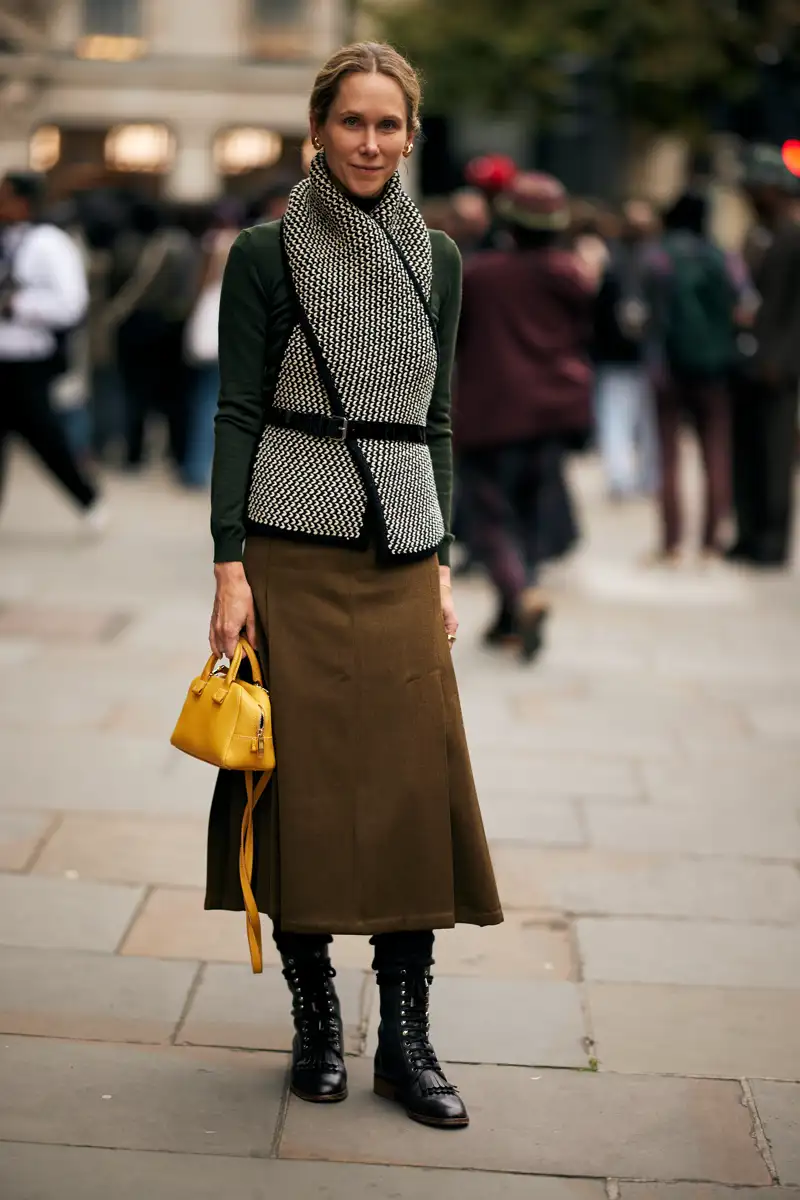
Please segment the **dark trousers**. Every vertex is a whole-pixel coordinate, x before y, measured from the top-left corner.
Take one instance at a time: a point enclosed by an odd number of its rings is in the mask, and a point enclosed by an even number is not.
[[[400,967],[429,967],[433,962],[432,954],[434,941],[433,931],[403,931],[374,935],[370,940],[374,948],[373,970],[385,971]],[[330,935],[283,932],[276,922],[273,927],[273,936],[276,946],[283,957],[302,957],[304,953],[322,948],[333,940]]]
[[[462,454],[459,465],[463,502],[473,553],[484,563],[504,605],[513,609],[524,589],[538,583],[541,566],[548,559],[564,552],[575,538],[574,519],[566,494],[563,472],[563,444],[558,438],[541,438],[507,445],[471,450]]]
[[[124,391],[126,453],[128,465],[140,465],[145,459],[145,434],[148,416],[155,411],[167,418],[170,456],[176,465],[183,464],[186,448],[188,399],[187,394],[188,381],[182,353],[182,323],[165,321],[155,313],[136,312],[120,327],[117,348],[119,369]]]
[[[720,524],[730,511],[731,497],[730,402],[726,384],[720,380],[679,380],[671,378],[656,389],[656,403],[660,446],[661,480],[660,497],[664,552],[671,553],[679,547],[683,534],[683,507],[680,496],[680,434],[686,417],[695,428],[699,440],[705,477],[703,533],[703,547],[710,550],[718,548]]]
[[[745,556],[766,564],[782,564],[790,555],[796,449],[797,407],[797,382],[778,388],[745,378],[739,378],[733,384],[734,499],[738,530],[737,545]]]
[[[0,486],[5,448],[9,435],[14,434],[26,443],[53,476],[83,509],[88,508],[97,498],[96,489],[80,468],[66,438],[62,425],[50,404],[49,393],[51,370],[47,362],[0,362]]]

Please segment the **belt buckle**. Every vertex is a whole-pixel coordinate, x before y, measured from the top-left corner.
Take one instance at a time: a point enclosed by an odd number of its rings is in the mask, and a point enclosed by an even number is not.
[[[331,440],[343,443],[346,441],[348,430],[348,420],[345,416],[331,415],[330,420],[336,424],[336,432],[328,435]]]

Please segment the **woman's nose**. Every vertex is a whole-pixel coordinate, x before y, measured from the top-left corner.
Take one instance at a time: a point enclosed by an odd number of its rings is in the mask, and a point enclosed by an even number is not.
[[[363,147],[363,151],[366,155],[375,156],[379,151],[377,140],[377,135],[376,130],[368,129],[365,135],[365,139]]]

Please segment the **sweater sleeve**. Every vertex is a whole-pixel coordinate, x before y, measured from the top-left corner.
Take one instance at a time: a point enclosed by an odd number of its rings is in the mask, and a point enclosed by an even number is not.
[[[460,254],[456,245],[448,236],[440,235],[440,266],[443,281],[438,323],[439,363],[427,421],[427,438],[431,456],[438,497],[446,533],[438,551],[440,565],[449,565],[452,538],[451,516],[453,473],[451,406],[451,382],[461,304],[462,267]]]
[[[241,561],[245,534],[244,522],[251,466],[264,421],[263,372],[271,300],[255,265],[250,232],[246,230],[233,243],[224,273],[220,298],[219,337],[220,393],[215,423],[215,445],[211,487],[211,524],[215,563]]]

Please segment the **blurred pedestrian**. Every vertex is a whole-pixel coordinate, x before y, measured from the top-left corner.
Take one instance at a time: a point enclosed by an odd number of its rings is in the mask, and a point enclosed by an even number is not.
[[[70,367],[69,334],[84,319],[88,298],[86,275],[80,252],[70,237],[55,225],[38,220],[44,196],[44,179],[29,172],[9,172],[0,184],[0,483],[5,446],[10,433],[22,438],[79,506],[87,529],[100,532],[105,526],[107,516],[96,487],[79,466],[52,403],[51,390],[55,381],[63,377]]]
[[[450,379],[460,300],[460,256],[444,234],[430,233],[400,181],[399,164],[411,154],[419,127],[420,84],[408,63],[391,47],[366,42],[338,51],[317,76],[311,99],[311,131],[317,153],[308,178],[294,188],[283,220],[246,230],[231,249],[223,283],[220,317],[220,394],[212,491],[217,589],[209,639],[214,654],[232,654],[241,630],[258,639],[274,706],[278,765],[266,802],[256,808],[258,909],[269,913],[295,1007],[291,1089],[304,1101],[342,1101],[347,1095],[342,1022],[327,948],[333,933],[372,935],[381,1011],[374,1091],[401,1104],[412,1118],[439,1128],[468,1124],[464,1103],[446,1078],[429,1041],[429,988],[435,927],[499,924],[502,917],[471,771],[449,647],[458,633],[448,565],[451,473]],[[212,805],[206,907],[241,909],[239,826],[243,807],[242,777],[222,771]]]
[[[164,206],[139,198],[133,203],[128,227],[115,242],[111,278],[112,295],[104,314],[108,327],[116,333],[117,358],[124,389],[126,416],[126,462],[129,468],[139,468],[147,458],[146,434],[150,415],[156,411],[167,418],[170,458],[178,468],[184,461],[186,442],[187,382],[183,357],[183,330],[197,296],[201,265],[201,250],[187,230],[179,227]]]
[[[292,188],[293,184],[285,179],[279,179],[274,181],[267,187],[251,199],[246,209],[245,223],[250,226],[278,220],[284,215]]]
[[[227,200],[217,207],[211,226],[202,238],[205,261],[201,286],[197,300],[186,326],[184,342],[184,353],[191,372],[189,385],[186,450],[181,472],[183,483],[190,488],[207,488],[210,480],[214,446],[214,419],[217,408],[219,380],[218,326],[222,277],[231,247],[242,226],[241,214],[238,205]]]
[[[547,174],[521,173],[496,203],[514,239],[515,249],[474,255],[465,268],[462,318],[459,335],[455,436],[472,550],[485,564],[498,595],[498,614],[486,637],[491,644],[517,634],[521,638],[524,658],[529,661],[541,648],[544,622],[551,605],[541,585],[541,567],[551,553],[553,525],[562,522],[563,460],[568,440],[589,430],[592,371],[587,357],[593,300],[602,268],[557,244],[569,221],[568,197],[561,183]]]
[[[484,192],[475,187],[464,187],[456,190],[452,195],[450,202],[453,215],[453,236],[464,259],[474,253],[491,248],[491,236],[493,215],[491,206]]]
[[[49,391],[51,404],[59,419],[71,449],[80,465],[87,466],[91,457],[91,421],[89,409],[90,387],[90,342],[88,328],[88,317],[91,306],[91,286],[89,292],[89,307],[80,324],[62,335],[62,369],[52,380]],[[46,221],[51,222],[68,235],[79,253],[85,276],[89,284],[91,261],[90,252],[80,218],[79,207],[74,198],[68,197],[46,211]]]
[[[658,222],[652,206],[645,201],[632,200],[625,205],[622,216],[608,241],[609,254],[595,308],[592,356],[596,366],[595,401],[598,442],[610,498],[624,500],[638,495],[655,493],[658,483],[658,448],[654,400],[645,362],[645,350],[649,316],[645,293],[646,261],[647,253],[658,233]]]
[[[747,257],[760,304],[750,307],[750,354],[741,362],[734,385],[734,494],[738,534],[728,556],[761,567],[782,566],[788,561],[791,551],[800,359],[800,213],[797,202],[800,181],[786,169],[778,149],[762,145],[754,148],[745,181],[759,221],[748,244]]]
[[[722,522],[730,514],[731,496],[730,404],[728,378],[735,354],[734,314],[741,285],[724,253],[706,236],[707,200],[702,193],[690,191],[681,196],[664,217],[665,232],[660,245],[649,254],[646,287],[649,308],[648,357],[655,385],[660,455],[660,486],[661,543],[653,561],[674,564],[680,559],[684,531],[680,484],[680,441],[686,419],[699,438],[704,475],[704,509],[701,552],[708,558],[721,553]]]

